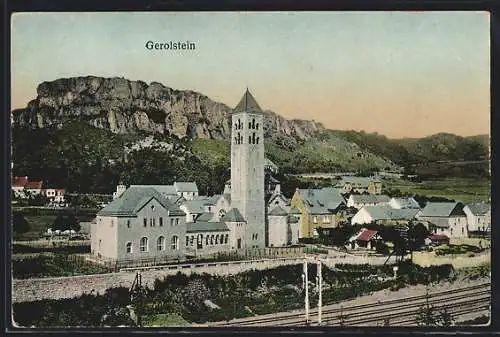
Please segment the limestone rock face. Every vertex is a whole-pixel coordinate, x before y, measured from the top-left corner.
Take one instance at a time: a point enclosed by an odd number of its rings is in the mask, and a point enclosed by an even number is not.
[[[18,109],[13,112],[13,123],[20,127],[38,128],[59,126],[69,120],[80,120],[99,128],[105,129],[118,134],[132,134],[140,132],[152,133],[167,133],[182,137],[194,137],[226,140],[230,139],[230,117],[232,109],[197,92],[176,90],[165,86],[161,83],[153,82],[149,85],[141,81],[132,81],[122,78],[105,78],[88,76],[58,79],[54,81],[41,83],[37,89],[37,97],[29,103],[25,109]],[[273,139],[283,137],[294,139],[306,139],[314,132],[324,129],[321,124],[309,121],[288,120],[270,111],[265,111],[265,126],[266,137]]]

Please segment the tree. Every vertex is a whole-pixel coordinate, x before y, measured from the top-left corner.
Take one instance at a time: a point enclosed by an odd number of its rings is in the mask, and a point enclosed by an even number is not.
[[[428,237],[429,233],[427,229],[421,222],[415,223],[411,221],[410,223],[409,221],[408,238],[409,238],[412,245],[413,249],[416,249],[423,246],[425,243],[425,239]]]
[[[29,222],[25,219],[24,215],[20,212],[14,212],[12,222],[13,227],[13,231],[18,234],[22,234],[27,232],[30,230],[30,226]]]
[[[59,214],[54,221],[52,230],[58,230],[62,231],[67,230],[72,230],[79,231],[80,229],[79,221],[73,213],[68,213],[70,214],[62,215],[64,214]]]

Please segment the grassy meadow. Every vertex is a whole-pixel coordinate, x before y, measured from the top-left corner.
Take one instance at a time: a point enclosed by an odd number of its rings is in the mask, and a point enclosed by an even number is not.
[[[383,189],[399,189],[403,194],[420,195],[431,197],[442,197],[466,203],[481,201],[489,202],[491,197],[491,182],[487,180],[483,179],[451,178],[443,179],[429,181],[415,182],[404,180],[383,180]]]

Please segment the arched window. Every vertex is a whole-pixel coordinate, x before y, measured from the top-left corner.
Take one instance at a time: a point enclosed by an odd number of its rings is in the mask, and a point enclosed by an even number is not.
[[[189,244],[189,238],[187,235],[185,241],[185,246],[187,247]]]
[[[226,234],[225,237],[224,243],[227,244],[228,242],[228,234]]]
[[[237,124],[237,129],[241,129],[241,122],[239,118]]]
[[[179,248],[179,240],[178,236],[174,235],[171,239],[171,249],[174,250],[178,250]]]
[[[256,140],[256,144],[259,144],[259,137],[257,137]]]
[[[249,129],[251,129],[251,125],[252,126],[250,121],[249,124]]]
[[[255,139],[256,141],[255,134],[256,133],[253,133],[252,136],[252,144],[255,144]]]
[[[251,144],[251,136],[249,136],[248,139],[248,143]]]
[[[210,245],[213,245],[214,243],[214,237],[213,233],[210,237]]]
[[[256,129],[258,129],[259,125],[259,123],[256,123]]]
[[[161,237],[158,237],[157,242],[157,251],[161,251],[165,250],[165,238],[163,236],[159,236]]]
[[[252,129],[255,129],[255,119],[252,119]]]
[[[215,244],[218,244],[219,242],[219,237],[218,233],[215,237]]]
[[[190,236],[190,246],[193,246],[194,244],[194,236]]]
[[[146,237],[142,237],[140,240],[140,251],[143,252],[147,252],[148,250],[148,238]]]
[[[126,247],[126,252],[128,253],[132,253],[132,242],[127,242]]]

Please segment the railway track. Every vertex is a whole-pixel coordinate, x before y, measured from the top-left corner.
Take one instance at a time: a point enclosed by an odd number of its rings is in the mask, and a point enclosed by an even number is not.
[[[417,324],[415,319],[421,307],[428,303],[435,308],[444,309],[453,317],[477,311],[488,310],[490,306],[491,292],[491,283],[483,283],[483,284],[457,289],[438,292],[404,298],[338,308],[322,309],[322,325],[367,326],[387,325],[394,326],[408,326]],[[304,311],[298,313],[269,315],[226,322],[215,322],[211,326],[239,326],[243,327],[260,326],[306,326]],[[309,325],[317,325],[317,308],[309,311]]]

